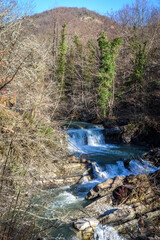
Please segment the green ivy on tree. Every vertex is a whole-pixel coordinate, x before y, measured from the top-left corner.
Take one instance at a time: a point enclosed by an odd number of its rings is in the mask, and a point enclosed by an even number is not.
[[[87,89],[90,90],[91,90],[93,81],[93,75],[96,70],[97,70],[96,67],[96,51],[95,46],[92,40],[89,40],[87,44],[87,48],[86,50],[87,54],[85,68],[85,80],[86,84],[85,84]]]
[[[75,59],[73,46],[71,45],[70,49],[68,50],[67,59],[66,67],[65,80],[65,93],[67,94],[65,94],[67,98],[72,95],[73,89],[75,78]]]
[[[59,86],[59,97],[54,110],[52,114],[52,117],[57,109],[61,99],[64,95],[65,81],[66,68],[67,58],[67,52],[66,35],[66,23],[64,23],[63,27],[62,25],[61,38],[60,40],[58,54],[56,60],[56,67],[55,74],[56,80]]]
[[[106,109],[108,106],[109,110],[109,114],[111,114],[112,108],[114,101],[114,82],[116,74],[116,69],[115,71],[116,65],[116,58],[118,55],[120,48],[122,44],[122,39],[120,38],[115,38],[113,41],[109,42],[106,34],[105,33],[101,33],[101,35],[98,41],[100,52],[100,59],[101,61],[99,75],[99,85],[98,90],[99,96],[99,100],[98,102],[101,108],[102,112],[103,115],[106,116]]]
[[[142,43],[141,43],[139,38],[137,34],[136,33],[136,29],[134,29],[134,33],[133,37],[130,38],[129,43],[129,48],[131,52],[132,56],[133,71],[131,75],[131,84],[133,84],[136,88],[137,89],[143,85],[144,75],[146,66],[149,61],[153,56],[156,50],[156,48],[151,49],[153,50],[148,51],[147,47],[148,42],[146,41]]]
[[[57,67],[56,68],[56,75],[57,81],[60,85],[61,94],[63,92],[65,83],[65,79],[66,65],[67,60],[66,59],[67,52],[66,35],[66,25],[65,23],[62,27],[61,38],[59,46],[59,50],[56,63]]]

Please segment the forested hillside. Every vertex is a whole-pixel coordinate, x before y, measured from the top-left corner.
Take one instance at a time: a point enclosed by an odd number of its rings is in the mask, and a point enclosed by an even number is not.
[[[135,3],[116,12],[108,14],[108,17],[100,15],[86,9],[70,8],[57,8],[32,17],[34,25],[33,33],[40,41],[45,39],[47,43],[51,48],[50,53],[51,61],[51,65],[49,69],[49,74],[59,86],[60,92],[60,99],[54,113],[54,118],[71,119],[93,122],[104,122],[108,119],[119,124],[128,124],[137,125],[137,121],[141,124],[142,136],[148,128],[147,138],[151,137],[152,133],[156,134],[159,129],[158,125],[160,112],[159,107],[160,100],[159,91],[159,67],[160,62],[159,43],[159,8],[153,7],[147,2],[136,1]]]
[[[47,221],[31,211],[29,216],[27,211],[32,210],[32,201],[37,191],[37,186],[54,182],[56,177],[63,176],[67,171],[62,165],[67,162],[69,153],[66,149],[66,142],[64,133],[60,129],[59,120],[72,120],[103,124],[107,128],[117,126],[129,126],[132,142],[154,147],[159,146],[160,138],[160,83],[159,79],[160,73],[160,16],[159,8],[151,6],[147,1],[137,0],[131,5],[120,10],[103,16],[83,8],[56,8],[40,14],[30,15],[23,14],[17,1],[4,0],[0,2],[0,131],[0,169],[1,173],[0,178],[0,239],[39,239],[39,233],[43,232],[43,228],[38,225],[39,219]]]

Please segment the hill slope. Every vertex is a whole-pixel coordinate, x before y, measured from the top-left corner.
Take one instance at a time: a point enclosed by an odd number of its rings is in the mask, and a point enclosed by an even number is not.
[[[75,34],[77,35],[85,42],[90,39],[97,39],[98,35],[101,31],[106,31],[108,35],[109,38],[113,38],[117,35],[117,31],[118,25],[110,19],[106,17],[92,11],[88,10],[85,8],[73,8],[59,7],[42,13],[33,15],[32,18],[35,28],[33,29],[34,33],[40,37],[44,36],[51,37],[52,37],[56,27],[58,32],[60,32],[61,28],[61,27],[65,22],[67,25],[67,32],[68,36],[74,35]]]

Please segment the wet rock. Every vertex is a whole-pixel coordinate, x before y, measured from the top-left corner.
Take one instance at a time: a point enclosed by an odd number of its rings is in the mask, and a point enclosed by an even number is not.
[[[134,230],[138,227],[142,233],[144,228],[142,223],[149,219],[151,220],[159,218],[160,198],[159,194],[160,190],[160,170],[158,170],[154,173],[145,175],[146,174],[140,174],[136,176],[122,176],[107,180],[99,184],[89,191],[86,197],[88,199],[94,199],[94,202],[85,207],[85,209],[90,215],[90,216],[98,218],[98,219],[102,225],[111,225],[115,227],[118,231],[123,232],[134,229]]]
[[[82,218],[77,220],[73,223],[73,227],[77,230],[78,230],[78,231],[77,235],[78,239],[85,240],[91,240],[93,238],[94,232],[99,223],[99,221],[95,218]]]
[[[105,128],[104,131],[104,135],[107,142],[108,140],[116,142],[116,141],[126,143],[130,143],[134,140],[137,130],[137,125],[136,125],[132,123],[131,123],[127,125],[113,127],[109,128]]]
[[[124,160],[124,167],[130,171],[130,163],[131,159],[128,159]]]
[[[119,134],[124,132],[124,127],[122,127],[116,126],[118,127],[110,128],[105,129],[105,134],[108,136],[116,134]]]
[[[146,161],[147,161],[151,162],[154,166],[159,167],[160,167],[160,148],[156,148],[149,151],[150,152],[141,155],[142,158]]]
[[[92,228],[95,229],[99,223],[99,221],[95,218],[82,218],[80,219],[79,219],[73,223],[73,225],[77,230],[82,231],[83,231],[88,228]]]
[[[109,179],[101,183],[97,184],[94,188],[90,190],[86,196],[86,199],[93,199],[97,197],[101,197],[113,192],[113,190],[119,186],[123,185],[123,181],[125,177],[126,176],[121,176],[119,177],[119,176],[111,179]]]
[[[123,126],[123,131],[124,129],[122,136],[122,142],[125,143],[131,143],[132,141],[132,139],[134,139],[135,134],[137,130],[137,126],[133,124],[129,124],[125,126]]]
[[[105,128],[103,132],[103,133],[105,137],[106,142],[108,142],[108,140],[110,141],[114,141],[118,142],[116,141],[121,141],[121,138],[123,137],[121,137],[124,131],[124,127],[122,125],[121,127],[117,126],[115,127],[109,128]]]

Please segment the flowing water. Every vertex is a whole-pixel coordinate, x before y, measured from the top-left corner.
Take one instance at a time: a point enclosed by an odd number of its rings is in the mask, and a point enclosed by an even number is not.
[[[75,187],[65,187],[53,190],[44,196],[48,199],[50,196],[48,207],[48,211],[45,212],[46,216],[52,216],[55,220],[59,219],[59,224],[52,234],[53,239],[60,239],[71,240],[76,239],[75,233],[70,230],[68,225],[65,222],[66,216],[70,216],[71,219],[76,217],[77,210],[88,204],[85,199],[85,196],[91,188],[92,188],[98,183],[110,178],[117,176],[144,173],[153,172],[157,169],[149,164],[149,163],[142,160],[141,162],[135,159],[139,155],[148,150],[143,147],[135,146],[124,144],[116,144],[106,143],[103,133],[103,128],[92,126],[90,128],[88,125],[86,129],[71,129],[71,128],[67,131],[68,141],[68,146],[69,150],[77,156],[85,158],[90,160],[91,162],[94,174],[94,179],[88,181],[85,177],[82,184],[80,184]],[[94,239],[105,240],[122,240],[118,234],[113,228],[106,226],[98,226],[95,232]],[[129,158],[134,159],[129,162],[129,169],[125,168],[124,164],[124,160]]]

